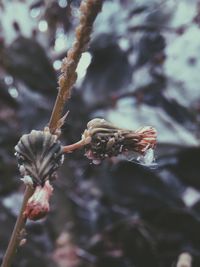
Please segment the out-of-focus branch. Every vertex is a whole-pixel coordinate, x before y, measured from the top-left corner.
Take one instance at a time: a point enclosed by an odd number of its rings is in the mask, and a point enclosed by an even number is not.
[[[193,21],[183,24],[176,28],[168,26],[155,24],[154,23],[146,24],[142,24],[131,26],[127,29],[131,32],[146,31],[144,32],[160,31],[164,31],[175,34],[183,34],[183,32],[189,28],[193,23]]]
[[[63,146],[63,152],[66,153],[70,153],[74,151],[75,150],[80,149],[86,145],[84,138],[83,140],[81,140],[73,144],[67,145],[68,146]]]
[[[81,3],[80,10],[81,14],[80,19],[80,23],[76,30],[76,38],[71,49],[68,51],[67,56],[63,60],[61,68],[61,74],[59,78],[58,85],[59,83],[59,89],[57,97],[52,113],[49,124],[49,128],[51,133],[55,133],[60,126],[59,120],[61,119],[64,107],[66,100],[70,98],[72,86],[73,86],[77,78],[76,69],[81,56],[84,51],[86,51],[90,38],[93,23],[97,15],[101,9],[103,0],[86,0]]]

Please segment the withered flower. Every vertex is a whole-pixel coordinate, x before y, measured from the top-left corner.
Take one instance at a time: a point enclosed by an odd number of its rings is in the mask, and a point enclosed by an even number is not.
[[[48,180],[47,180],[43,186],[40,185],[36,186],[35,190],[33,194],[28,201],[23,216],[24,214],[24,217],[35,221],[40,219],[46,216],[50,209],[49,201],[51,194],[52,196],[53,189]]]
[[[150,126],[143,127],[135,131],[123,129],[119,128],[108,122],[103,119],[96,118],[92,120],[87,124],[87,128],[84,132],[82,136],[82,140],[88,140],[86,147],[85,145],[86,151],[86,156],[90,159],[92,159],[94,163],[98,164],[102,160],[108,157],[112,157],[129,151],[133,151],[143,155],[150,149],[154,149],[156,144],[156,140],[157,134],[156,129]]]

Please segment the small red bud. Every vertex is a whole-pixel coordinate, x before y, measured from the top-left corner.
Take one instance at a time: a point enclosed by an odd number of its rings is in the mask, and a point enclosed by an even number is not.
[[[36,221],[37,220],[41,219],[46,216],[50,209],[49,202],[50,197],[52,194],[53,188],[50,184],[48,180],[47,180],[44,185],[45,186],[37,185],[35,191],[28,201],[27,205],[25,209],[24,214],[25,218]]]

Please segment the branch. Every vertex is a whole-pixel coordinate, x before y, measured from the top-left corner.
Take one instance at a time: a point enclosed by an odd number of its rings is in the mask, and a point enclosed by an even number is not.
[[[28,201],[34,191],[34,189],[32,186],[28,185],[27,184],[26,189],[24,195],[24,197],[20,213],[17,219],[12,235],[10,240],[5,254],[3,259],[1,267],[9,267],[11,264],[16,251],[19,244],[21,240],[20,235],[20,234],[26,223],[26,217],[24,216],[24,212]]]
[[[74,151],[75,150],[80,149],[86,145],[85,141],[83,140],[81,140],[77,142],[76,143],[65,146],[63,146],[63,152],[66,153],[70,153]]]
[[[52,113],[49,124],[49,128],[51,133],[55,133],[60,127],[59,120],[61,119],[65,103],[69,99],[71,95],[72,86],[75,84],[77,77],[76,69],[80,59],[83,52],[85,52],[88,46],[90,39],[90,35],[92,31],[92,26],[94,21],[101,9],[103,0],[87,0],[82,2],[80,8],[81,15],[80,18],[80,23],[76,30],[76,38],[71,49],[68,51],[67,56],[63,60],[61,68],[61,74],[58,81],[59,89],[55,104]]]

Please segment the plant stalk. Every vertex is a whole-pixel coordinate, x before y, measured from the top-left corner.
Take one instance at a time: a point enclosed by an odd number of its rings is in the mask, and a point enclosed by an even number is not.
[[[73,152],[73,151],[81,148],[85,146],[86,144],[84,140],[81,140],[77,142],[76,143],[65,146],[63,146],[63,149],[62,147],[64,153],[69,153]]]
[[[62,116],[63,111],[65,103],[70,97],[72,88],[76,81],[77,77],[76,69],[82,54],[84,52],[87,50],[89,41],[90,41],[90,37],[92,30],[92,26],[98,14],[101,10],[103,0],[82,0],[80,7],[80,21],[79,25],[76,29],[76,37],[71,49],[68,51],[67,56],[63,60],[61,68],[61,74],[58,81],[59,88],[58,89],[58,93],[49,123],[49,129],[53,135],[60,126],[59,122]]]
[[[29,199],[32,195],[33,194],[35,189],[32,186],[28,185],[27,184],[25,191],[23,200],[20,212],[19,214],[11,237],[5,254],[3,259],[1,267],[10,267],[14,256],[16,252],[18,246],[21,239],[20,238],[20,233],[21,231],[24,227],[26,223],[26,219],[23,214],[26,207],[27,203]]]

